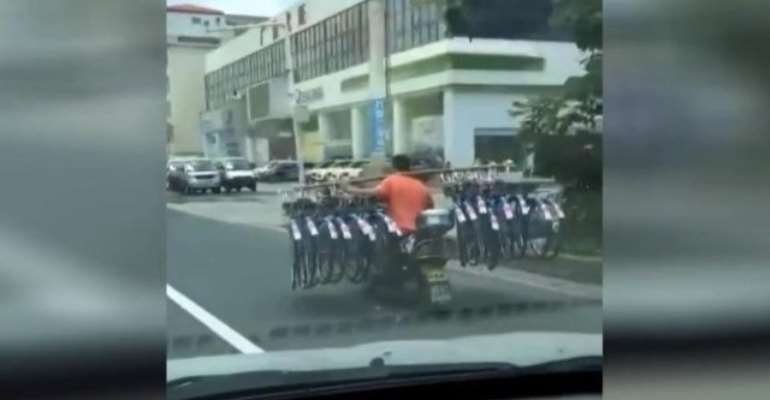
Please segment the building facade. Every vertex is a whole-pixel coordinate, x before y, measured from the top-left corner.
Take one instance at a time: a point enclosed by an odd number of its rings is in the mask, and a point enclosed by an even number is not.
[[[307,0],[272,18],[266,26],[256,27],[206,55],[206,110],[214,113],[235,107],[246,110],[244,125],[235,135],[244,137],[241,153],[254,154],[258,140],[279,143],[292,137],[292,108],[296,102],[309,112],[310,119],[298,125],[300,147],[305,160],[318,161],[340,157],[367,158],[376,155],[403,153],[441,158],[457,166],[471,165],[475,160],[524,159],[523,145],[517,141],[518,120],[509,114],[513,101],[560,91],[568,77],[582,74],[581,53],[565,34],[548,29],[549,1],[531,2],[535,6],[513,8],[500,1],[424,0],[361,0],[339,1]],[[447,8],[457,4],[467,8],[477,7],[475,26],[466,34],[453,36],[447,25]],[[272,153],[261,158],[280,158]]]
[[[266,20],[262,17],[229,16],[220,11],[191,5],[168,6],[166,15],[167,29],[167,101],[169,110],[167,119],[168,153],[176,155],[201,155],[205,153],[204,144],[201,138],[201,115],[206,109],[206,95],[204,83],[206,54],[236,36],[238,32],[231,28],[234,24],[257,23]]]

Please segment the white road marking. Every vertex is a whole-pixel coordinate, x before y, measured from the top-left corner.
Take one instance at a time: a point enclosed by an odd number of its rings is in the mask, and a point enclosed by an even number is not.
[[[249,354],[265,353],[263,349],[257,346],[239,333],[194,302],[183,294],[168,284],[166,286],[167,296],[179,306],[190,314],[230,345],[242,353]]]

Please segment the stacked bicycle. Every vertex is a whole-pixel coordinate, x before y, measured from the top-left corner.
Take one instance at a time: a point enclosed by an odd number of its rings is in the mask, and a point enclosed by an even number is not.
[[[458,255],[462,266],[485,264],[492,270],[503,260],[517,259],[530,255],[542,258],[553,258],[559,253],[563,220],[565,216],[556,193],[516,182],[507,181],[498,176],[497,172],[489,172],[448,173],[442,175],[445,195],[452,201],[457,228]]]
[[[386,215],[380,204],[374,199],[354,198],[328,189],[321,192],[302,192],[285,195],[283,206],[285,214],[289,217],[289,232],[291,237],[293,257],[291,283],[293,289],[308,289],[321,285],[335,284],[344,281],[355,283],[364,283],[372,273],[386,267],[393,254],[397,254],[403,234],[392,219]]]

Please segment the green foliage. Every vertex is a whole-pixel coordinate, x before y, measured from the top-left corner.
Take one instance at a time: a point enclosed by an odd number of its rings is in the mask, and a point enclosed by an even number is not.
[[[532,141],[543,135],[564,135],[574,126],[590,129],[596,128],[597,117],[603,113],[602,94],[603,96],[602,63],[602,0],[554,0],[555,8],[550,21],[555,28],[567,28],[572,30],[578,47],[587,53],[587,57],[583,60],[585,75],[571,77],[564,83],[563,92],[560,96],[546,96],[514,102],[510,115],[522,118],[521,134],[525,140]]]
[[[602,0],[554,0],[554,10],[550,22],[552,26],[560,28],[567,28],[572,30],[574,35],[577,46],[582,50],[590,52],[601,51],[603,44]]]

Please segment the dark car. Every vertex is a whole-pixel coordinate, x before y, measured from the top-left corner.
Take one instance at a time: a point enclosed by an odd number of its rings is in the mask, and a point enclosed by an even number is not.
[[[265,169],[260,171],[257,179],[268,182],[274,182],[297,181],[299,177],[299,169],[296,161],[274,161],[268,165]],[[307,162],[304,165],[305,170],[312,168],[314,164]]]
[[[239,191],[245,187],[256,193],[257,188],[257,179],[253,170],[252,165],[246,158],[223,158],[216,160],[215,164],[220,174],[221,187],[227,192],[234,191]]]

